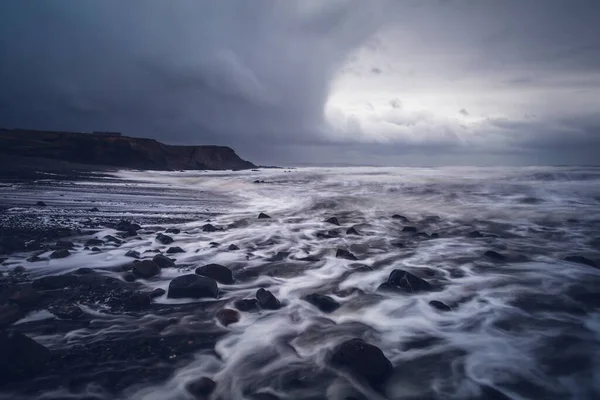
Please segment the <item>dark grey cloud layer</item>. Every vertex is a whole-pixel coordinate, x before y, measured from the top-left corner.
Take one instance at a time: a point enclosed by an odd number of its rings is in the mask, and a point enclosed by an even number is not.
[[[592,163],[595,157],[589,148],[600,145],[600,102],[600,55],[599,1],[511,0],[404,1],[318,0],[130,1],[105,0],[96,2],[3,0],[0,5],[0,126],[66,130],[118,130],[134,136],[153,137],[169,143],[210,143],[232,145],[241,155],[261,163],[331,162],[375,164],[565,163]],[[325,112],[334,96],[335,119]],[[352,109],[357,102],[362,112]]]

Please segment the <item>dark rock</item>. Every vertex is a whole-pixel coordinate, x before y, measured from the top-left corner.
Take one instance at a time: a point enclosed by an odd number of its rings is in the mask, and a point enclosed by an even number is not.
[[[210,242],[209,245],[211,248],[216,248],[220,246],[220,243],[216,242]]]
[[[174,228],[168,228],[165,232],[165,233],[178,234],[181,232],[180,229]]]
[[[338,219],[335,217],[331,217],[324,222],[332,224],[339,226],[340,225]]]
[[[581,264],[586,265],[593,267],[597,267],[597,264],[592,260],[582,256],[566,256],[564,260],[569,262]]]
[[[258,217],[258,219],[268,219],[272,218],[270,216],[266,214],[261,212]]]
[[[329,296],[314,293],[305,297],[304,300],[310,303],[322,311],[326,313],[330,313],[336,310],[340,307],[339,303]]]
[[[468,237],[471,238],[481,238],[485,236],[479,231],[475,230],[467,234]]]
[[[36,255],[28,258],[27,257],[27,261],[30,262],[37,262],[45,260],[45,259],[40,257]]]
[[[206,224],[202,226],[202,231],[207,232],[215,232],[220,230],[211,224]]]
[[[321,259],[315,256],[310,256],[309,254],[309,256],[297,259],[300,261],[309,262],[319,262]]]
[[[40,290],[51,290],[62,289],[68,287],[76,286],[79,282],[79,277],[72,275],[67,274],[65,275],[46,276],[37,279],[32,282],[32,288]]]
[[[436,239],[440,237],[441,236],[437,233],[435,232],[431,234],[430,237],[432,239]]]
[[[84,316],[83,312],[78,306],[70,304],[65,305],[54,305],[49,307],[49,311],[58,318],[66,320],[75,320],[79,319]]]
[[[187,274],[175,278],[169,283],[168,296],[170,298],[203,298],[205,297],[218,298],[218,286],[216,281],[210,278],[194,274]]]
[[[91,250],[93,252],[100,252],[101,250],[97,247],[92,247]]]
[[[104,241],[100,239],[95,238],[91,238],[93,239],[90,239],[85,242],[85,246],[96,246],[103,245],[104,243]]]
[[[90,212],[97,212],[101,211],[96,207],[94,207],[88,210]]]
[[[402,248],[406,247],[404,243],[398,242],[396,242],[391,244],[393,247]]]
[[[16,305],[10,304],[0,305],[0,336],[3,329],[11,325],[22,318],[26,316],[26,311]],[[3,346],[0,342],[0,348]],[[0,376],[0,380],[2,379]],[[0,357],[1,360],[1,354]]]
[[[134,274],[138,277],[146,279],[150,278],[159,274],[161,270],[160,266],[156,262],[149,260],[145,260],[143,261],[134,263],[132,270]]]
[[[282,261],[285,260],[289,257],[290,253],[288,252],[279,252],[269,259],[269,261],[274,262]]]
[[[240,320],[240,314],[237,310],[229,309],[225,308],[218,311],[216,315],[217,318],[222,325],[227,326]]]
[[[423,232],[419,232],[415,234],[417,235],[415,236],[425,238],[430,238],[430,237],[427,233]]]
[[[430,216],[426,216],[423,218],[423,222],[427,223],[438,222],[442,219],[439,216],[435,215],[428,215]]]
[[[349,228],[346,232],[347,235],[360,235],[360,234],[354,227],[350,227],[352,228]]]
[[[127,272],[123,274],[122,277],[126,282],[134,282],[136,279],[136,275],[130,272]]]
[[[196,274],[208,277],[213,279],[220,283],[225,284],[233,284],[234,282],[233,275],[230,269],[224,266],[217,264],[210,264],[197,268],[195,271]]]
[[[341,369],[346,370],[357,377],[363,379],[373,386],[377,387],[384,383],[391,375],[393,371],[393,367],[391,363],[379,348],[365,342],[362,339],[356,338],[347,341],[338,346],[333,353],[329,361],[334,366]]]
[[[111,242],[119,245],[123,243],[123,241],[111,235],[108,235],[103,238],[108,242]]]
[[[36,204],[36,206],[42,207],[46,207],[47,206],[45,202],[41,201],[38,201]]]
[[[258,301],[259,306],[264,309],[276,310],[281,308],[281,303],[270,291],[263,288],[259,288],[256,294],[256,297]]]
[[[74,272],[77,274],[84,275],[91,274],[95,272],[93,269],[85,267],[83,267],[78,269]]]
[[[141,258],[140,257],[140,253],[134,250],[129,250],[125,255],[125,256],[137,259]]]
[[[506,259],[507,258],[503,255],[497,252],[492,250],[489,250],[484,253],[485,258],[486,257],[497,261],[501,261]]]
[[[402,215],[397,214],[393,214],[395,215],[392,215],[392,219],[401,220],[399,221],[406,222],[410,222],[410,220],[406,217]]]
[[[429,302],[429,304],[430,306],[437,309],[441,311],[450,311],[452,310],[449,306],[442,302],[437,300],[433,300]]]
[[[186,251],[181,248],[181,247],[175,246],[177,247],[169,247],[168,251],[167,249],[167,254],[183,253]]]
[[[56,243],[53,247],[53,249],[72,249],[76,246],[75,245],[73,242],[69,241],[66,241],[60,240],[56,242]]]
[[[137,224],[131,223],[130,221],[122,220],[117,224],[116,229],[117,231],[126,233],[129,236],[133,236],[137,234],[137,231],[141,229],[141,226]]]
[[[342,249],[338,249],[336,253],[336,258],[341,258],[354,261],[358,260],[356,256],[350,252],[346,250]]]
[[[27,272],[26,268],[22,266],[17,266],[13,269],[13,273],[19,274],[23,274],[23,273]]]
[[[175,267],[175,262],[171,259],[161,254],[158,254],[153,257],[152,261],[162,268],[171,268]]]
[[[233,251],[239,250],[239,247],[234,244],[230,244],[228,248],[228,250]]]
[[[417,232],[417,228],[412,226],[406,226],[401,230],[404,232],[416,233]]]
[[[149,293],[149,297],[152,298],[156,298],[164,295],[166,292],[164,289],[160,288],[156,288],[151,292]]]
[[[160,233],[156,236],[156,240],[165,245],[166,245],[170,244],[174,242],[174,239],[171,237],[170,236]]]
[[[245,312],[255,311],[259,309],[259,305],[257,300],[255,299],[241,299],[234,302],[234,306],[239,310]]]
[[[50,352],[47,348],[19,332],[0,332],[0,385],[11,382],[23,380],[29,380],[35,375],[44,371],[50,359]]]
[[[415,275],[400,269],[396,269],[391,272],[389,277],[383,288],[398,289],[409,292],[413,292],[426,291],[431,289],[431,285],[426,281],[420,278]]]
[[[211,394],[215,390],[216,386],[215,382],[209,378],[205,377],[200,377],[202,378],[197,379],[187,382],[185,386],[187,391],[194,396],[198,398],[205,398]]]

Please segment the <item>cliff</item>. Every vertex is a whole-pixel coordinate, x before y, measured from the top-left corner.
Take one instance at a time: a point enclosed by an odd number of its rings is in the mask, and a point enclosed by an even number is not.
[[[8,130],[0,129],[0,156],[21,157],[54,160],[71,163],[133,169],[168,170],[196,170],[203,169],[218,170],[255,168],[254,164],[240,158],[231,148],[223,146],[177,146],[167,145],[152,139],[137,138],[115,135],[103,135],[82,133],[22,130]]]

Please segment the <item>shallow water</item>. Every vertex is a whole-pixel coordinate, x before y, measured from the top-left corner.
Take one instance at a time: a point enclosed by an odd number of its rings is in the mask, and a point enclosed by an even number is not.
[[[232,285],[220,285],[220,301],[171,300],[163,296],[154,301],[165,306],[144,315],[114,315],[97,308],[83,309],[92,319],[90,325],[64,334],[45,335],[32,329],[32,337],[51,349],[92,344],[110,337],[127,338],[155,333],[162,337],[181,332],[200,335],[215,332],[214,345],[194,349],[194,357],[181,363],[169,377],[154,382],[134,383],[119,390],[103,387],[89,379],[75,391],[68,388],[44,389],[44,393],[27,394],[12,390],[0,398],[53,398],[188,399],[185,383],[204,375],[218,382],[213,399],[242,399],[263,391],[284,399],[589,399],[600,398],[600,269],[563,260],[566,256],[577,255],[600,261],[600,168],[308,168],[304,169],[227,172],[172,172],[122,171],[113,179],[73,183],[23,184],[0,188],[0,195],[9,215],[31,216],[33,223],[44,223],[52,217],[62,222],[100,224],[107,218],[126,218],[141,222],[145,230],[122,245],[94,254],[79,247],[69,258],[31,263],[24,261],[30,254],[14,254],[0,269],[24,265],[33,277],[69,272],[83,266],[103,270],[108,276],[121,277],[109,269],[132,261],[124,255],[132,248],[150,259],[154,254],[143,251],[169,248],[154,240],[158,227],[179,227],[180,234],[170,234],[185,253],[170,255],[182,268],[164,269],[158,277],[141,281],[145,287],[167,289],[171,279],[208,263],[219,263],[231,268],[237,281]],[[326,364],[328,353],[344,340],[359,337],[379,347],[394,365],[394,374],[379,393]],[[278,310],[243,313],[240,321],[225,328],[217,324],[213,313],[241,298],[252,298],[259,287],[268,288],[285,306]],[[417,294],[391,293],[377,289],[397,267],[426,279],[435,289]],[[336,312],[325,314],[301,298],[313,292],[329,295],[342,305]],[[18,324],[25,327],[54,316],[39,310]],[[439,238],[428,238],[401,231],[404,226],[416,226],[420,232],[439,234]],[[337,249],[347,249],[357,256],[357,262],[334,257]],[[427,303],[439,299],[453,309],[448,312],[438,311]],[[483,255],[489,249],[507,256],[499,262]],[[208,221],[224,231],[208,233],[200,229]],[[41,199],[50,206],[44,209],[27,207]],[[113,229],[105,228],[92,236],[116,235]],[[323,222],[334,215],[342,227]],[[410,222],[390,218],[394,213],[407,217]],[[257,220],[260,211],[271,215],[271,219]],[[84,210],[94,205],[101,211],[90,213]],[[320,235],[335,228],[340,235]],[[353,226],[361,235],[345,234]],[[230,243],[239,246],[239,251],[228,251]],[[169,318],[177,318],[177,324],[162,323]],[[299,260],[312,255],[319,261]]]

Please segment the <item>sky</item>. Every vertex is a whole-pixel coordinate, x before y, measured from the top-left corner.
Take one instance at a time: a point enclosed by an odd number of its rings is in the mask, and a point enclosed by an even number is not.
[[[0,2],[0,127],[77,131],[114,130],[130,136],[149,137],[171,144],[215,144],[232,146],[240,156],[259,164],[293,165],[316,164],[385,165],[579,165],[600,163],[600,0],[174,0],[33,1],[5,0]]]

